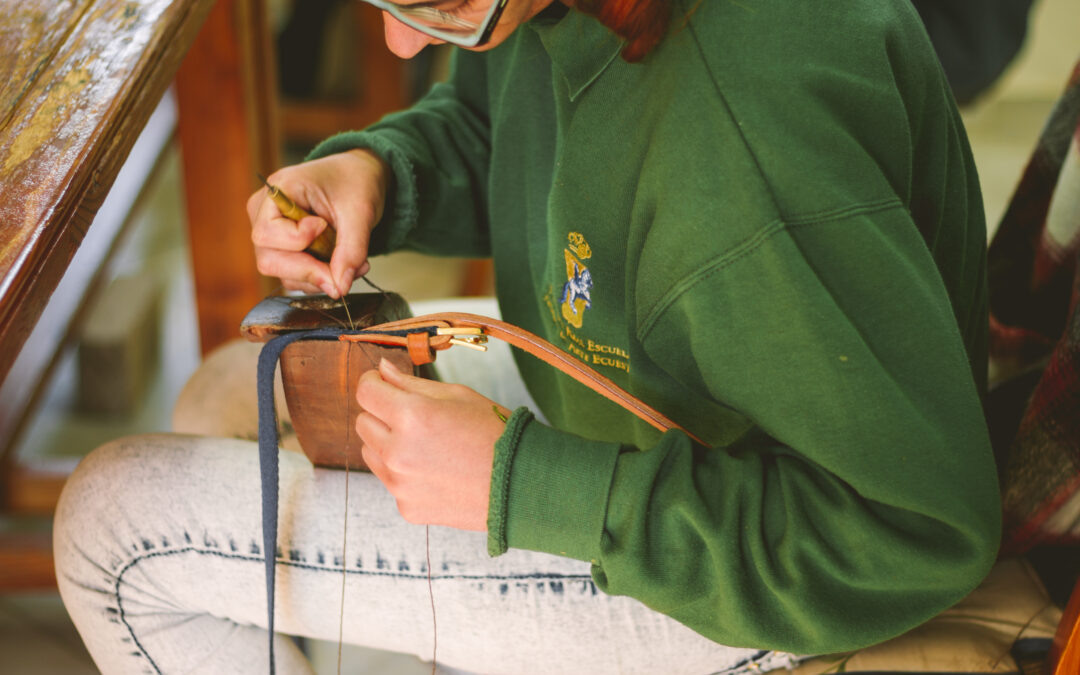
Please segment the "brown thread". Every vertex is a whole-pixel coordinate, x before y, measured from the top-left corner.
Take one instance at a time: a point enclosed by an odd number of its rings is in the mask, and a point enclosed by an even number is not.
[[[433,631],[432,666],[432,675],[436,674],[437,660],[437,624],[433,590],[430,548],[430,525],[425,525],[425,544],[427,564],[427,575],[430,606],[431,604]]]
[[[347,533],[349,490],[349,475],[348,452],[344,451],[345,488],[343,526],[342,565],[342,585],[339,624],[337,675],[341,675],[342,669],[343,635],[343,626],[344,622],[347,570]],[[436,675],[437,663],[437,620],[435,604],[434,600],[430,545],[430,526],[425,524],[425,549],[427,569],[427,580],[432,617],[433,635],[432,658],[432,675]],[[349,382],[350,356],[353,343],[347,343],[345,366],[346,373],[345,382]],[[345,429],[345,438],[342,447],[347,448],[349,436],[348,420]],[[347,419],[351,417],[348,410],[351,403],[347,403]],[[383,290],[369,283],[373,287],[385,294]],[[351,395],[346,391],[346,396]]]
[[[343,526],[342,563],[342,580],[339,625],[338,656],[337,661],[337,675],[342,675],[343,630],[345,611],[346,582],[347,578],[347,533],[349,494],[349,467],[348,463],[349,419],[350,400],[348,391],[346,391],[346,413],[345,436],[342,446],[344,457],[345,486]],[[350,360],[352,345],[348,344],[345,354],[345,381],[347,390],[349,380],[350,366]]]

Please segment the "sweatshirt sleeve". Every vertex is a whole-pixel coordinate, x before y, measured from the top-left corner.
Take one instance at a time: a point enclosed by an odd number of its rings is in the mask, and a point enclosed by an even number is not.
[[[487,105],[485,62],[481,55],[455,49],[449,80],[435,85],[425,97],[406,110],[391,114],[364,130],[343,132],[321,142],[307,157],[312,159],[359,148],[369,149],[381,156],[391,167],[393,175],[389,186],[383,218],[372,233],[371,253],[380,254],[403,248],[438,255],[478,257],[490,255],[487,208],[488,200],[488,170],[490,155],[490,128]]]
[[[898,635],[958,601],[985,576],[996,555],[1000,524],[997,483],[979,398],[947,295],[905,209],[895,206],[853,211],[833,220],[777,224],[751,246],[708,262],[670,290],[642,321],[639,338],[660,367],[701,396],[737,411],[752,422],[751,430],[726,447],[700,447],[679,431],[668,432],[648,449],[591,441],[543,426],[523,413],[513,420],[514,439],[500,448],[496,466],[505,487],[505,511],[491,520],[503,529],[491,533],[495,552],[505,545],[562,554],[593,562],[593,578],[604,592],[631,596],[723,644],[822,654],[862,647]]]

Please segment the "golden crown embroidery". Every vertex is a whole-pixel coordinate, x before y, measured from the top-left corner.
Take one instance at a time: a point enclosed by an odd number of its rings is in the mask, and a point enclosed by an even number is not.
[[[591,291],[593,284],[591,273],[583,261],[589,259],[592,255],[591,249],[582,234],[572,231],[568,236],[569,245],[564,251],[567,280],[563,287],[560,301],[562,317],[575,328],[581,328],[585,310],[591,308]]]

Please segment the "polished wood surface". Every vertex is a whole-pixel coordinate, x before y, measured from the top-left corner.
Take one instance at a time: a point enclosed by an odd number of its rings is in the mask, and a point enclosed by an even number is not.
[[[0,378],[4,377],[83,238],[133,143],[166,89],[213,0],[0,0],[0,229]]]
[[[108,264],[133,222],[132,214],[146,195],[145,189],[156,174],[165,148],[170,144],[174,134],[176,113],[174,100],[167,95],[151,117],[115,180],[111,190],[94,217],[93,227],[83,242],[11,367],[0,383],[0,474],[4,473],[19,445],[22,433],[33,422],[33,412],[46,394],[53,374],[63,361],[64,348],[73,343],[92,299],[100,292],[106,281]],[[11,503],[10,490],[0,490],[5,507]]]

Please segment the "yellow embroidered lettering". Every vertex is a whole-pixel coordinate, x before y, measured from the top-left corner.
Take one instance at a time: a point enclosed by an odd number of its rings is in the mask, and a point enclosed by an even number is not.
[[[627,362],[617,359],[604,356],[594,353],[592,356],[592,364],[616,368],[624,371],[629,372],[629,365]]]

